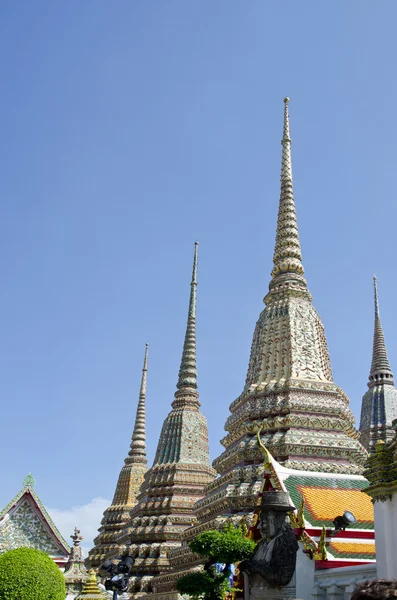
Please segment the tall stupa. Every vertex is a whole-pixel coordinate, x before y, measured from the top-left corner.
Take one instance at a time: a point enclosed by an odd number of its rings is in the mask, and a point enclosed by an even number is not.
[[[295,206],[292,173],[290,128],[288,107],[289,101],[287,97],[284,102],[284,128],[282,142],[281,188],[275,246],[269,291],[264,299],[265,307],[260,315],[255,328],[244,391],[230,406],[230,413],[225,426],[228,435],[222,440],[225,450],[213,463],[220,476],[215,487],[219,490],[234,469],[251,470],[251,466],[261,461],[254,434],[256,425],[262,424],[262,441],[277,461],[286,467],[310,471],[324,471],[336,473],[360,473],[366,454],[358,439],[359,435],[354,426],[355,421],[346,394],[334,383],[323,323],[312,304],[312,299],[305,279]]]
[[[94,547],[90,550],[87,562],[91,567],[98,568],[110,555],[119,554],[124,550],[118,541],[118,536],[129,519],[131,510],[137,502],[137,497],[147,469],[146,444],[146,399],[148,356],[148,344],[146,344],[142,374],[139,397],[134,427],[128,454],[121,469],[113,499],[112,504],[105,510],[99,531],[99,535],[94,539]]]
[[[362,400],[360,427],[361,436],[360,440],[368,451],[379,441],[390,442],[395,436],[395,431],[392,426],[392,421],[397,418],[397,390],[394,386],[394,380],[386,349],[383,330],[380,318],[377,280],[374,276],[374,302],[375,310],[372,359],[368,383],[368,389]]]
[[[245,385],[242,393],[230,406],[230,413],[225,424],[226,435],[221,442],[225,449],[213,464],[219,476],[207,486],[205,496],[195,504],[196,521],[183,535],[184,543],[205,530],[219,528],[228,518],[238,524],[244,517],[250,519],[258,503],[258,496],[262,488],[264,471],[263,456],[257,442],[256,433],[261,428],[261,442],[270,451],[281,477],[273,470],[277,485],[293,494],[294,487],[288,488],[296,473],[300,474],[302,484],[309,480],[311,490],[327,485],[331,489],[351,488],[360,503],[365,480],[361,475],[367,452],[359,441],[359,436],[346,394],[334,383],[323,323],[312,304],[312,299],[304,275],[293,188],[289,110],[289,98],[284,99],[284,123],[282,143],[281,185],[275,246],[269,290],[264,299],[265,307],[260,315],[255,328]],[[178,577],[196,565],[197,561],[185,543],[181,548],[171,551],[168,558],[173,572],[161,574],[153,580],[152,585],[160,599],[166,594],[170,600],[178,597],[175,586]],[[280,482],[282,477],[289,478],[288,485]]]
[[[178,379],[171,411],[164,421],[153,465],[146,473],[138,499],[138,503],[131,511],[130,519],[118,537],[119,544],[128,548],[128,553],[135,558],[130,591],[134,593],[151,592],[151,579],[161,572],[167,572],[170,568],[168,555],[171,549],[180,548],[183,532],[195,522],[194,505],[204,494],[207,486],[217,476],[210,464],[207,421],[201,412],[198,390],[196,360],[196,315],[198,246],[197,241],[195,245],[187,325]]]

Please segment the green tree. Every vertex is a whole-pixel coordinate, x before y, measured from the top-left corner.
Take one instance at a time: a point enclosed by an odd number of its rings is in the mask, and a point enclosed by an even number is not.
[[[66,592],[64,576],[59,568],[47,554],[41,551],[31,548],[26,548],[22,547],[5,553],[0,556],[0,600],[64,600],[66,596]]]
[[[232,564],[250,558],[253,554],[256,544],[253,540],[247,539],[241,527],[236,528],[231,525],[226,525],[221,531],[211,530],[204,532],[195,537],[189,544],[190,550],[206,559],[203,571],[196,571],[183,576],[177,580],[177,588],[180,593],[188,595],[194,598],[204,598],[204,600],[222,600],[231,589],[229,582]],[[216,562],[224,565],[219,573],[215,567]]]

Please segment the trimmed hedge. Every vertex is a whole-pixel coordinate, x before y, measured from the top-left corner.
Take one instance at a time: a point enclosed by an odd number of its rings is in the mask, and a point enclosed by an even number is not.
[[[65,600],[66,592],[64,576],[59,568],[47,554],[41,551],[31,548],[26,548],[22,547],[0,555],[0,600]]]
[[[254,541],[246,538],[241,528],[235,528],[232,526],[227,526],[222,530],[209,530],[197,535],[189,544],[191,551],[216,562],[230,564],[251,558],[253,554],[256,544]]]
[[[190,550],[206,559],[203,571],[196,571],[188,573],[179,578],[176,583],[177,590],[183,595],[188,595],[195,600],[201,598],[205,600],[222,600],[232,591],[238,589],[231,587],[230,578],[231,574],[230,566],[234,563],[250,558],[253,554],[256,545],[254,541],[246,538],[245,533],[241,527],[235,528],[231,524],[227,524],[222,530],[210,530],[197,535],[189,544]],[[224,566],[220,572],[215,568],[217,563]]]

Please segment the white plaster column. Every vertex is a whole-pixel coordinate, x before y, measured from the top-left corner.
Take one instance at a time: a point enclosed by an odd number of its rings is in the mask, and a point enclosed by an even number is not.
[[[298,541],[299,545],[299,549],[297,553],[296,578],[296,597],[298,598],[309,599],[313,590],[315,566],[315,561],[309,558],[309,556],[303,552],[304,548],[302,543]]]
[[[376,555],[377,577],[380,578],[393,579],[397,578],[397,553],[395,549],[395,543],[397,531],[397,495],[393,494],[392,500],[388,499],[384,501],[376,500],[374,504],[375,544],[376,542]]]

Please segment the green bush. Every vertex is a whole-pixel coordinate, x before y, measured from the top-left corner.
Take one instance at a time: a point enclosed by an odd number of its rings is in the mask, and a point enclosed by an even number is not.
[[[47,554],[41,551],[30,548],[22,547],[5,553],[0,556],[0,600],[65,600],[66,592],[64,576],[59,568]]]
[[[241,528],[235,528],[232,526],[226,526],[222,531],[211,530],[201,533],[189,543],[191,551],[216,562],[230,564],[248,559],[252,556],[256,543],[252,540],[246,538]]]
[[[185,575],[178,579],[177,588],[180,593],[196,598],[202,597],[206,600],[222,600],[231,589],[229,581],[231,564],[250,558],[253,554],[256,545],[254,541],[247,539],[241,527],[235,528],[231,525],[227,525],[221,530],[210,530],[202,533],[195,537],[189,544],[191,551],[207,559],[204,565],[204,571],[193,572]],[[215,568],[216,563],[221,563],[225,566],[219,573]]]
[[[198,571],[189,573],[179,578],[176,584],[177,589],[181,594],[190,596],[194,598],[202,596],[208,597],[214,592],[214,579],[207,572],[201,571]]]

